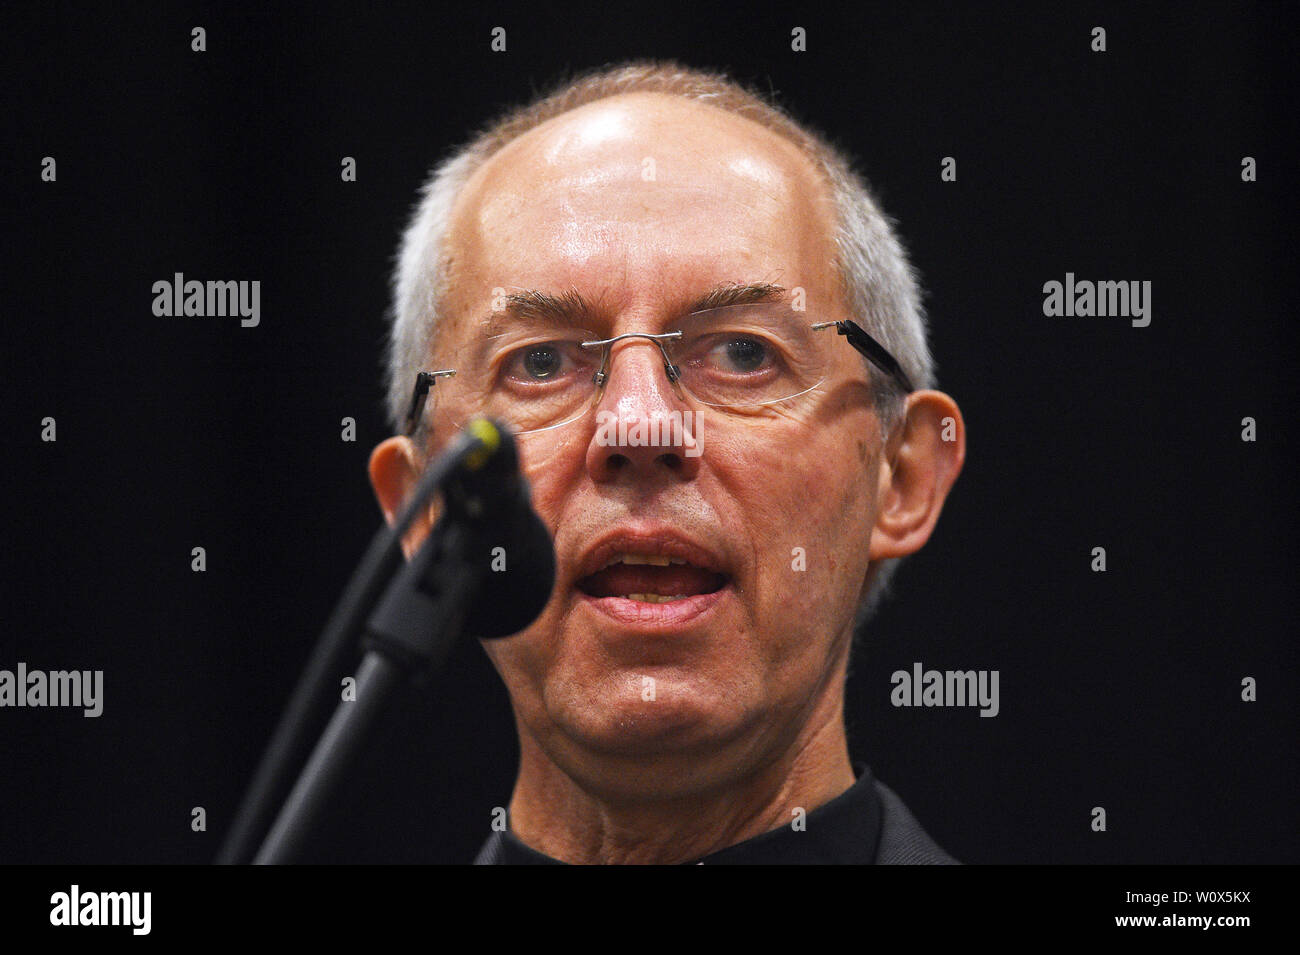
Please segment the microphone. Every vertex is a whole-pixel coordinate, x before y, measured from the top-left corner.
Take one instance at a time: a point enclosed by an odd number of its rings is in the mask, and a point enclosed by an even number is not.
[[[473,420],[428,467],[391,527],[380,528],[334,611],[264,755],[217,860],[228,865],[248,858],[268,821],[275,820],[253,862],[274,864],[294,858],[398,684],[406,677],[422,683],[440,664],[461,634],[493,639],[523,630],[543,611],[555,583],[555,555],[549,532],[531,506],[529,489],[519,470],[515,439],[505,427],[482,418]],[[340,703],[277,816],[274,812],[308,743],[311,724],[355,637],[365,630],[365,655],[355,671],[355,698]],[[419,552],[403,566],[400,538],[439,488],[447,506]]]
[[[443,488],[446,507],[439,524],[450,521],[464,529],[465,559],[472,569],[471,596],[463,627],[466,635],[486,639],[499,638],[517,633],[530,625],[548,604],[555,581],[556,559],[550,533],[531,505],[531,494],[526,480],[520,472],[516,442],[512,434],[499,423],[478,419],[467,427],[483,436],[484,457],[469,456],[444,480]],[[421,583],[427,590],[429,582],[427,573]],[[488,428],[495,432],[496,440],[488,435]]]
[[[408,562],[369,618],[367,648],[382,650],[418,678],[441,665],[455,633],[488,639],[504,637],[524,629],[544,610],[555,581],[555,554],[549,531],[532,508],[527,482],[519,471],[516,441],[505,427],[482,417],[470,422],[465,431],[442,457],[436,475],[426,476],[440,485],[446,507],[418,553]]]

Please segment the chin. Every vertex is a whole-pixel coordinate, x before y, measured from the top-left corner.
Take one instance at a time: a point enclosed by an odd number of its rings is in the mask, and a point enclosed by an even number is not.
[[[729,742],[742,730],[743,715],[723,687],[699,686],[698,681],[656,680],[653,699],[645,698],[641,682],[625,682],[581,701],[579,712],[570,712],[562,721],[569,724],[568,734],[586,748],[608,755],[651,758],[703,752]]]

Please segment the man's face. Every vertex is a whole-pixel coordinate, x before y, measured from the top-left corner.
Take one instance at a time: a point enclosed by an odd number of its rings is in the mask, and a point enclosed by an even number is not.
[[[673,393],[658,348],[644,337],[614,344],[610,377],[593,412],[565,426],[520,437],[520,453],[535,507],[555,536],[558,584],[543,614],[525,633],[484,645],[510,691],[525,750],[535,745],[574,779],[613,792],[680,792],[722,784],[775,758],[828,719],[840,720],[838,703],[852,615],[867,568],[880,440],[862,359],[830,330],[816,334],[831,363],[825,385],[755,416],[731,417],[706,410],[696,421],[697,456],[679,447],[610,447],[598,440],[597,411],[629,423],[699,407]],[[825,188],[797,148],[759,126],[709,107],[651,93],[604,100],[552,120],[511,143],[476,174],[457,201],[450,236],[450,290],[433,362],[481,337],[502,289],[560,296],[572,290],[597,307],[589,322],[600,337],[673,330],[700,297],[721,286],[767,283],[805,291],[808,322],[845,318],[832,269],[831,209]],[[473,408],[453,408],[445,400],[430,413],[434,450]],[[622,594],[691,592],[687,600],[659,603]],[[646,559],[688,561],[665,567],[638,562]],[[633,561],[602,570],[620,555]]]

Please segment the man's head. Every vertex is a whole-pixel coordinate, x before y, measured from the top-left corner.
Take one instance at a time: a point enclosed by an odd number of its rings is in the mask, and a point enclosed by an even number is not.
[[[738,409],[712,402],[693,361],[675,385],[654,335],[692,328],[697,314],[802,317],[804,325],[854,319],[885,345],[920,390],[933,378],[915,284],[902,251],[866,190],[833,152],[779,113],[723,80],[670,67],[634,66],[589,79],[503,121],[438,171],[408,232],[397,275],[390,371],[390,410],[396,423],[404,417],[416,371],[458,365],[456,378],[435,386],[416,439],[391,438],[375,450],[370,468],[377,495],[390,520],[427,459],[474,412],[544,400],[566,368],[558,352],[546,354],[540,371],[500,344],[524,326],[518,345],[537,345],[531,322],[579,326],[591,341],[634,335],[608,345],[608,379],[574,421],[520,436],[520,454],[536,508],[555,536],[559,576],[550,604],[528,631],[485,647],[511,693],[525,760],[547,759],[586,789],[616,796],[682,794],[726,784],[840,726],[843,682],[856,612],[883,588],[881,566],[923,546],[962,463],[964,440],[957,406],[939,392],[919,390],[906,397],[831,329],[798,336],[799,360],[817,367],[817,387],[759,407]],[[651,445],[610,440],[598,422],[616,421],[627,428],[692,412],[691,434]],[[428,530],[426,520],[407,539],[408,552]]]

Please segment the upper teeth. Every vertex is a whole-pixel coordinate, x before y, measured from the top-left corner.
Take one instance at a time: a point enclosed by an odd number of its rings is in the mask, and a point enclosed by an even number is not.
[[[658,566],[683,565],[688,562],[684,559],[662,555],[632,554],[620,554],[612,558],[605,566],[607,567],[617,563],[621,563],[629,565],[649,565]]]

